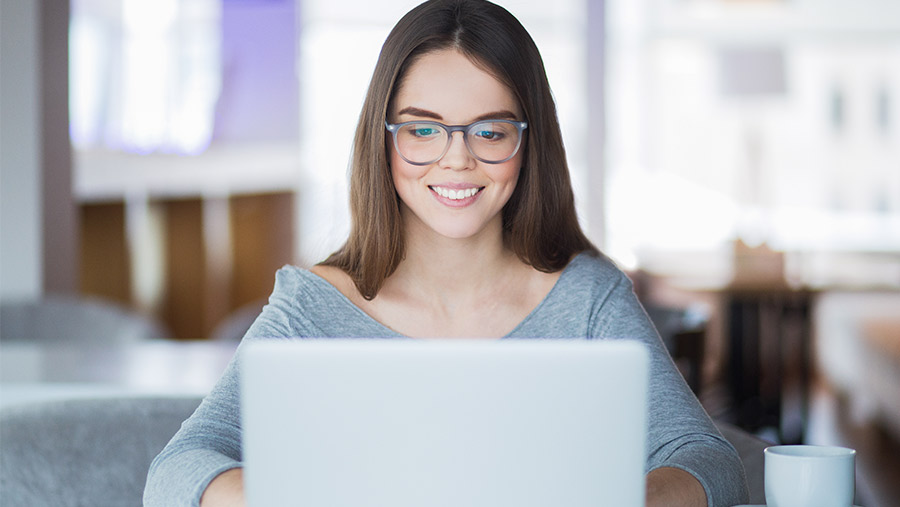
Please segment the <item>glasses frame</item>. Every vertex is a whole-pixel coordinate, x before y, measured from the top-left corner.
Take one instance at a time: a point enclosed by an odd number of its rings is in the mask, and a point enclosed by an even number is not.
[[[489,164],[500,164],[513,158],[518,152],[522,144],[523,132],[528,126],[528,122],[502,119],[485,119],[473,122],[467,125],[448,125],[432,120],[411,121],[393,124],[385,121],[385,127],[392,135],[394,148],[403,160],[413,165],[421,166],[433,164],[443,158],[447,153],[452,142],[453,132],[462,132],[464,143],[469,153],[479,161]],[[469,137],[468,132],[470,128],[481,123],[506,123],[517,127],[518,137],[516,146],[510,155],[502,160],[492,161],[484,159],[475,154],[469,143]],[[447,140],[446,145],[439,156],[433,160],[426,162],[417,162],[410,160],[404,156],[400,149],[397,137],[397,133],[402,127],[410,124],[423,125],[432,125],[444,129],[447,133]]]

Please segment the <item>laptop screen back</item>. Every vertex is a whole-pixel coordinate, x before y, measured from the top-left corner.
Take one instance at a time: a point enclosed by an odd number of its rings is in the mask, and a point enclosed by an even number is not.
[[[599,506],[636,507],[644,505],[644,479],[647,371],[646,351],[637,343],[625,341],[542,340],[387,340],[299,339],[249,343],[241,350],[242,406],[245,487],[249,506],[293,505],[307,507],[498,507]]]

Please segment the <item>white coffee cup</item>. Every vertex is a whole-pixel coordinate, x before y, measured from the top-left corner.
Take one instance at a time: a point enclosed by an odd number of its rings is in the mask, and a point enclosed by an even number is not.
[[[764,474],[765,494],[767,507],[852,507],[855,491],[855,450],[843,447],[802,445],[782,445],[769,447],[764,450],[765,461]]]

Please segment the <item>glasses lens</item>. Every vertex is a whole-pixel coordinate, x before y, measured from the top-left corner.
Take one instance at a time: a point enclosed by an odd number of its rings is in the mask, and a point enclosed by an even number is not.
[[[473,124],[467,132],[467,139],[471,150],[475,156],[486,162],[497,162],[506,160],[513,156],[519,145],[519,130],[513,123],[501,121],[484,121]]]
[[[397,148],[402,156],[409,161],[415,163],[430,163],[441,157],[447,144],[448,133],[440,124],[426,123],[412,123],[404,125],[396,131],[396,142]]]

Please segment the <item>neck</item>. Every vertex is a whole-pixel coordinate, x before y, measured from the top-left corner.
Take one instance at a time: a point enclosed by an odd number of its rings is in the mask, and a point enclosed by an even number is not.
[[[402,290],[407,294],[414,294],[423,300],[446,301],[460,301],[483,294],[485,290],[496,290],[521,263],[513,252],[506,248],[503,241],[501,224],[498,220],[474,236],[462,239],[448,238],[429,231],[418,230],[413,224],[407,227],[405,257],[387,283]]]

